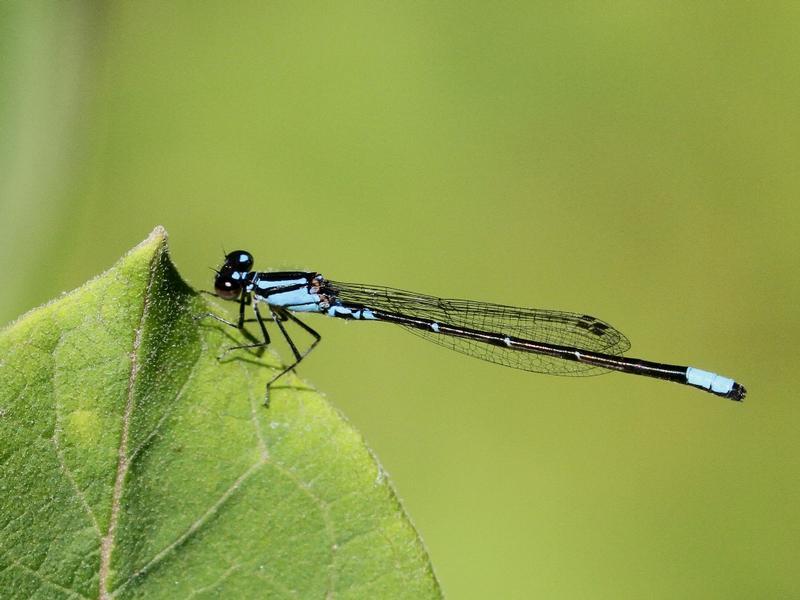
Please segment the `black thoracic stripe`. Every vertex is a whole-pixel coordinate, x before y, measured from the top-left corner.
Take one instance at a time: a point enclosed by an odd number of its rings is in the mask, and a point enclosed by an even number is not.
[[[260,280],[273,281],[279,281],[289,279],[298,279],[302,278],[310,281],[317,273],[303,272],[258,272],[258,277]]]
[[[294,284],[289,286],[273,287],[261,288],[255,283],[253,291],[258,294],[261,292],[270,292],[266,295],[273,293],[280,293],[294,291],[301,289],[307,288],[309,284],[303,283]]]

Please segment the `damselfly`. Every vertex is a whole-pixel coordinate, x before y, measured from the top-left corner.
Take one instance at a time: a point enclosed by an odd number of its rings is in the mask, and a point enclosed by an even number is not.
[[[466,300],[446,299],[390,288],[332,281],[315,272],[253,272],[254,257],[247,250],[227,253],[224,263],[216,273],[214,285],[216,295],[225,300],[236,300],[239,304],[239,319],[234,323],[212,314],[207,316],[242,330],[246,321],[257,321],[263,339],[256,343],[233,347],[228,350],[263,347],[271,342],[259,304],[263,303],[291,349],[295,359],[268,381],[265,405],[269,404],[269,389],[275,382],[298,365],[319,343],[322,336],[292,313],[318,313],[337,318],[398,324],[418,335],[443,346],[486,361],[528,371],[557,375],[580,376],[616,371],[646,376],[692,386],[725,398],[740,401],[745,398],[746,389],[734,380],[697,368],[659,363],[622,356],[631,347],[628,339],[619,331],[597,318],[579,313],[516,307]],[[301,353],[284,327],[287,321],[294,322],[313,337],[313,343]],[[245,319],[246,305],[252,305],[255,319]]]

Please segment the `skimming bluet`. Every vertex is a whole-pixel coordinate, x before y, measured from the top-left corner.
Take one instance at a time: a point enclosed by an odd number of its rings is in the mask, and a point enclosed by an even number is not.
[[[554,375],[582,376],[617,371],[660,379],[691,386],[731,400],[742,401],[746,394],[745,387],[731,379],[699,368],[660,363],[623,356],[631,344],[623,334],[607,323],[589,315],[560,311],[516,307],[468,300],[446,299],[385,287],[332,281],[315,272],[253,272],[254,257],[248,251],[238,250],[226,254],[224,262],[216,273],[214,284],[216,296],[239,302],[239,319],[234,323],[212,314],[207,315],[242,330],[246,321],[258,322],[263,339],[256,343],[233,347],[228,350],[268,346],[271,341],[259,305],[263,303],[294,354],[294,362],[286,366],[268,382],[265,404],[269,403],[270,386],[298,365],[320,341],[321,336],[293,313],[317,313],[341,319],[395,323],[437,344],[486,361],[523,370]],[[288,334],[284,324],[291,320],[312,336],[314,341],[301,353]],[[245,319],[245,308],[252,304],[256,319]]]

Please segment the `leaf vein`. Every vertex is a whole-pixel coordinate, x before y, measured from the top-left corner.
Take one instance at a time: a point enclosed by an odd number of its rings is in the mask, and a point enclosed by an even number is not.
[[[227,580],[233,572],[240,568],[239,564],[232,565],[213,582],[205,586],[193,590],[187,598],[188,599],[192,598],[207,591],[213,590],[217,586]]]
[[[252,385],[248,390],[248,394],[251,410],[251,421],[253,425],[259,445],[259,449],[263,460],[269,460],[269,450],[261,428],[261,425],[257,413],[258,409],[253,400],[252,389]],[[248,376],[248,371],[242,367],[240,368],[245,372],[245,376]]]
[[[198,355],[189,374],[176,395],[173,403],[164,412],[164,413],[145,439],[132,451],[128,463],[132,463],[141,451],[149,444],[152,439],[159,431],[170,415],[174,414],[179,401],[188,387],[195,377],[200,360],[200,355]]]
[[[58,396],[55,392],[55,377],[53,377],[53,386],[55,421],[51,441],[53,444],[62,474],[66,477],[88,517],[99,538],[103,536],[98,522],[93,510],[89,504],[85,495],[78,485],[71,470],[68,466],[61,445],[61,439],[62,423],[60,407]],[[51,353],[53,356],[57,351],[64,339],[63,333],[60,334],[57,342]]]
[[[335,574],[336,552],[336,536],[328,502],[315,493],[309,485],[303,481],[294,473],[281,464],[269,459],[267,454],[267,459],[273,467],[294,482],[296,486],[318,504],[324,523],[329,543],[330,554],[328,568],[328,577],[326,597],[333,597],[337,578]],[[255,412],[252,393],[248,392],[251,405],[251,412],[257,435],[266,453],[267,447]],[[249,370],[244,369],[245,377],[252,381],[253,377]],[[247,389],[251,390],[255,387],[250,385]]]
[[[89,598],[74,590],[61,585],[50,580],[34,570],[11,557],[7,553],[3,553],[9,561],[11,565],[33,576],[40,582],[76,597],[89,600]]]
[[[157,553],[152,559],[141,568],[129,576],[109,597],[115,597],[133,580],[145,575],[166,558],[172,552],[186,541],[208,522],[242,485],[248,479],[268,462],[264,460],[260,460],[248,468],[220,497],[210,508],[193,523],[187,529],[184,533]]]
[[[103,536],[98,522],[94,513],[87,500],[85,495],[78,485],[71,471],[67,465],[60,447],[57,433],[54,433],[54,437],[51,440],[55,448],[56,455],[57,455],[61,471],[70,483],[85,512],[90,519],[92,526],[99,538]]]
[[[99,577],[99,599],[104,600],[109,599],[109,579],[111,572],[111,559],[117,528],[125,479],[129,468],[128,445],[129,430],[134,407],[134,388],[140,366],[139,361],[139,353],[142,341],[144,326],[149,313],[152,291],[155,280],[155,272],[164,249],[162,245],[153,255],[149,267],[148,280],[143,302],[142,313],[134,335],[131,357],[131,365],[128,384],[128,391],[123,416],[118,455],[118,462],[116,476],[112,496],[111,515],[107,532],[101,541]]]

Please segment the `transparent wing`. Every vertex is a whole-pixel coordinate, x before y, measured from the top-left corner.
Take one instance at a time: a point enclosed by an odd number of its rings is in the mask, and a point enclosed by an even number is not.
[[[345,304],[372,308],[430,320],[445,324],[487,332],[498,333],[531,341],[553,344],[613,355],[621,355],[631,347],[628,339],[620,332],[608,324],[592,316],[568,312],[516,307],[466,300],[446,299],[385,287],[327,281],[329,291]],[[467,338],[450,336],[408,326],[404,326],[414,334],[451,349],[487,361],[523,370],[549,374],[579,376],[606,373],[606,369],[541,354],[496,346]]]

